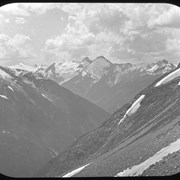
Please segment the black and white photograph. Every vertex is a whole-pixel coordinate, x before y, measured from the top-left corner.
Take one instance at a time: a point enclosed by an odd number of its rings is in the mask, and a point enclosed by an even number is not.
[[[91,3],[74,2],[24,3],[8,3],[0,7],[0,174],[9,177],[35,177],[42,178],[49,177],[53,178],[58,177],[120,177],[173,176],[180,173],[180,7],[174,4],[162,3],[109,3],[105,2]]]

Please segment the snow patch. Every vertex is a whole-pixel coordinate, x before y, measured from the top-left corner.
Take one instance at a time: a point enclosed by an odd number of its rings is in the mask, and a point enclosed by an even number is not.
[[[10,132],[8,131],[3,130],[2,133],[6,134],[10,134]]]
[[[41,95],[50,101],[53,102],[53,101],[43,94],[41,94]]]
[[[150,72],[154,72],[158,67],[158,65],[155,65],[146,71]]]
[[[87,166],[91,164],[92,163],[89,163],[83,166],[68,173],[61,177],[70,177],[80,172],[81,170],[82,172],[82,168],[83,169]]]
[[[8,99],[6,96],[2,95],[0,95],[0,97],[7,99]]]
[[[8,88],[12,91],[14,91],[9,85]]]
[[[15,136],[13,137],[17,138],[17,134],[16,136],[14,133],[4,130],[2,131],[0,131],[0,133],[10,135]]]
[[[155,87],[160,86],[162,84],[164,84],[179,76],[180,76],[180,69],[178,69],[176,70],[165,77],[156,84]]]
[[[43,137],[44,142],[48,145],[49,146],[47,146],[50,151],[52,154],[53,158],[57,156],[59,153],[52,148],[51,147],[45,138]]]
[[[23,78],[23,82],[24,82],[29,85],[30,85],[34,88],[36,88],[35,84],[27,79],[28,78]]]
[[[82,76],[84,76],[88,73],[86,71],[82,71]]]
[[[1,69],[0,70],[0,77],[2,77],[4,79],[8,77],[9,79],[10,77],[10,75],[5,72]]]
[[[163,158],[164,157],[177,151],[180,150],[180,137],[179,139],[172,143],[168,146],[164,148],[159,151],[153,156],[148,159],[142,163],[134,166],[130,168],[128,168],[125,170],[117,174],[115,177],[122,176],[137,176],[141,174],[152,165],[162,160]]]
[[[178,84],[179,86],[180,84],[180,80]]]
[[[143,99],[144,99],[145,95],[141,95],[132,105],[128,110],[123,117],[119,122],[118,125],[123,121],[124,121],[124,120],[126,117],[131,115],[137,111],[141,105],[140,104]]]

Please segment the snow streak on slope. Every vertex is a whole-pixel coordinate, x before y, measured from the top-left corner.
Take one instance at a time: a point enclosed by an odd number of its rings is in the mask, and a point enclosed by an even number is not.
[[[134,166],[132,168],[128,168],[125,170],[117,174],[115,177],[122,176],[137,176],[141,174],[152,165],[160,161],[166,156],[180,150],[180,139],[176,140],[176,141],[172,143],[168,146],[164,148],[159,151],[153,156],[148,159],[142,163]]]
[[[164,84],[179,76],[180,76],[180,69],[178,69],[176,70],[165,77],[156,84],[155,87],[160,86],[162,84]]]
[[[11,135],[15,137],[17,140],[18,136],[11,132],[4,130],[2,131],[0,131],[0,133],[4,134],[5,135]]]
[[[0,97],[7,99],[8,99],[6,96],[2,95],[0,95]]]
[[[65,175],[61,177],[70,177],[78,173],[83,169],[90,164],[92,163],[89,163],[79,168],[74,170],[69,173],[68,173]]]
[[[8,88],[12,91],[14,91],[9,85]]]
[[[140,106],[140,102],[144,99],[145,95],[141,95],[132,105],[128,110],[123,117],[119,122],[118,125],[128,116],[129,116],[137,111],[141,105]]]
[[[53,101],[43,94],[41,94],[41,95],[50,101],[53,102]]]

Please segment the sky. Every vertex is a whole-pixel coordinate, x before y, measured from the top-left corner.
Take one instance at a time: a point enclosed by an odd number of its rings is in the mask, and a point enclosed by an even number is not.
[[[31,65],[36,64],[51,64],[52,62],[71,61],[80,61],[87,56],[92,60],[101,55],[105,57],[113,63],[125,63],[123,62],[137,63],[157,61],[164,59],[176,64],[180,61],[180,7],[171,4],[153,3],[75,3],[13,3],[0,7],[0,64],[9,66],[19,63],[23,63]]]

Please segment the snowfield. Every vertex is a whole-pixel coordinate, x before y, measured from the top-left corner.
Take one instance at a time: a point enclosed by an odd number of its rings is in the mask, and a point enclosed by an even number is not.
[[[2,95],[0,95],[0,97],[7,99],[8,99],[6,96]]]
[[[142,163],[134,166],[132,168],[128,168],[125,170],[117,174],[115,177],[122,176],[137,176],[141,174],[152,165],[160,161],[166,156],[180,150],[180,137],[179,139],[172,143],[168,146],[164,148],[159,151],[153,156],[148,159]]]
[[[8,88],[12,91],[14,91],[9,85]]]
[[[145,95],[141,95],[132,105],[128,110],[120,121],[119,120],[118,126],[126,117],[131,115],[137,111],[141,105],[140,106],[140,102],[144,99]]]
[[[164,84],[179,76],[180,76],[180,69],[178,69],[176,70],[165,77],[156,84],[155,87],[160,86],[162,84]]]
[[[89,163],[79,168],[74,170],[69,173],[68,173],[61,177],[70,177],[78,173],[87,166],[91,164],[92,163]]]

